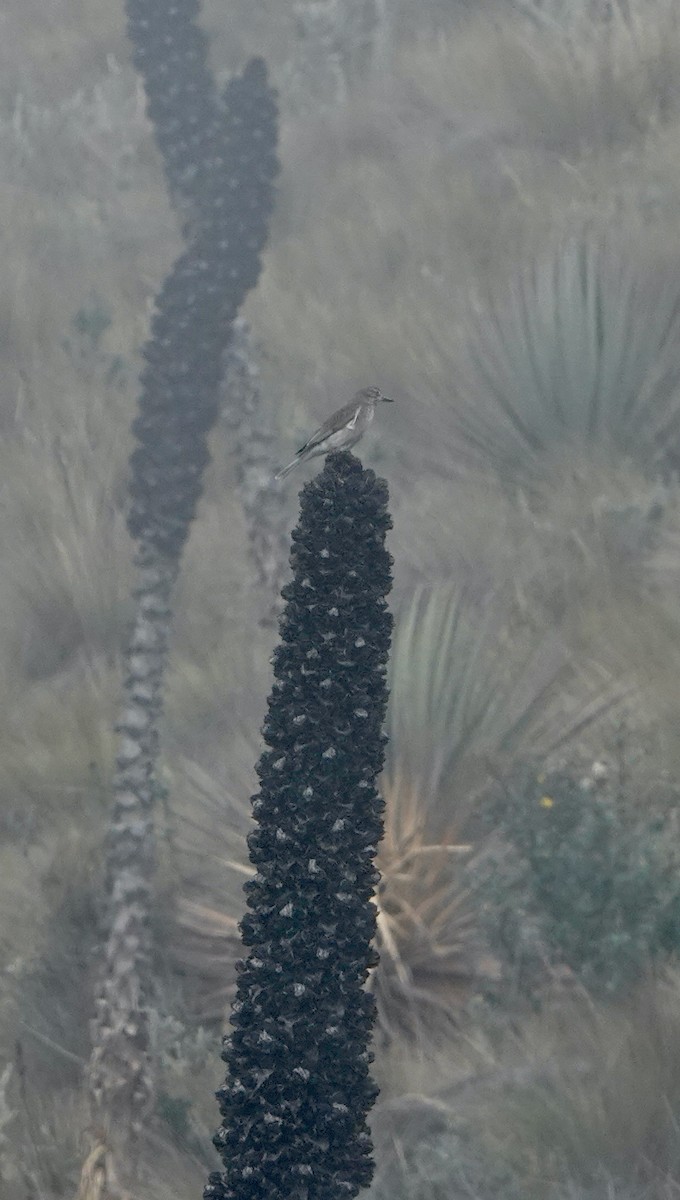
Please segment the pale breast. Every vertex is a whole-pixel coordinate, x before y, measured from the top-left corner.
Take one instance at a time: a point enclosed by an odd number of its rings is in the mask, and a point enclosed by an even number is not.
[[[343,428],[329,435],[323,444],[330,450],[338,450],[353,444],[358,439],[361,434],[361,429],[344,427]]]

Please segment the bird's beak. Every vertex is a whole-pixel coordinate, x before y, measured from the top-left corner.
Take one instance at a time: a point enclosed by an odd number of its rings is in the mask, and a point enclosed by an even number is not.
[[[385,396],[381,396],[382,401],[391,403],[394,402],[393,399]]]

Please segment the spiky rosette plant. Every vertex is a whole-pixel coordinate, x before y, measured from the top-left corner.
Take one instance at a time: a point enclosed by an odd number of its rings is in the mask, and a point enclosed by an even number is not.
[[[245,1200],[302,1197],[327,1200],[355,1195],[372,1177],[371,1141],[365,1119],[378,1091],[369,1075],[369,1042],[376,1004],[363,986],[378,957],[371,945],[377,919],[372,899],[378,877],[373,861],[382,832],[383,803],[374,783],[383,765],[386,671],[391,625],[385,598],[392,580],[385,536],[390,526],[386,485],[347,452],[330,455],[321,474],[303,489],[300,521],[293,535],[293,581],[284,588],[285,607],[274,665],[275,682],[263,731],[267,747],[257,767],[262,786],[252,802],[256,826],[247,839],[256,876],[245,885],[248,909],[240,930],[249,957],[239,963],[237,994],[222,1055],[228,1066],[227,1080],[218,1093],[223,1122],[214,1140],[223,1157],[225,1172],[210,1175],[204,1200]]]
[[[456,453],[476,466],[494,470],[505,483],[533,494],[538,487],[553,489],[562,472],[570,478],[581,458],[598,476],[606,465],[630,462],[649,480],[677,471],[680,454],[680,407],[678,403],[680,376],[680,296],[676,263],[631,253],[618,236],[585,235],[565,240],[551,255],[528,262],[501,292],[489,295],[471,325],[466,354],[459,367],[455,411]]]

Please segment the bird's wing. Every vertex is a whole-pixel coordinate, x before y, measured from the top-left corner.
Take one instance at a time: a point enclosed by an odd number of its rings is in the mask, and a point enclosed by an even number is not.
[[[353,428],[356,423],[362,406],[353,401],[338,410],[321,426],[312,434],[308,441],[303,444],[297,452],[299,454],[320,444],[332,432],[346,426]]]

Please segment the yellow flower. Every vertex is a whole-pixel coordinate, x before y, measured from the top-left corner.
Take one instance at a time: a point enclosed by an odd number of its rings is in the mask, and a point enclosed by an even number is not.
[[[544,808],[552,808],[554,805],[554,801],[551,797],[547,795],[543,795],[539,801],[540,806]]]

